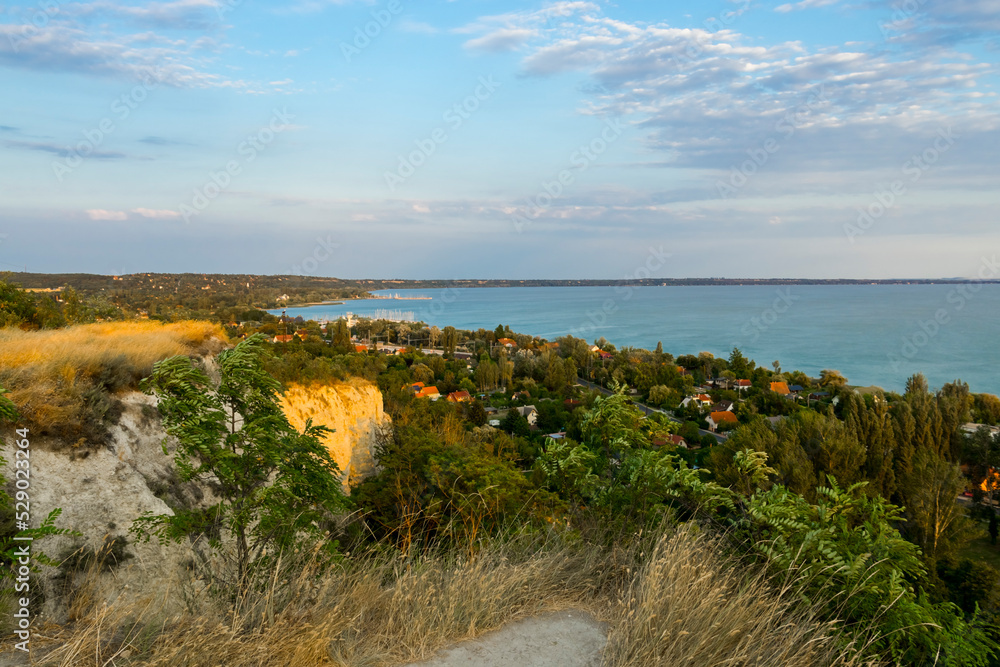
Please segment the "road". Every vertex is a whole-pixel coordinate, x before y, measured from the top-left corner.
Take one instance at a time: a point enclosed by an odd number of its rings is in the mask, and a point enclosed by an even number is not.
[[[669,420],[679,424],[684,423],[663,410],[650,407],[637,401],[633,400],[633,403],[645,414],[657,413],[666,416]],[[577,378],[577,385],[596,390],[605,395],[612,395],[612,391],[603,387],[580,378]],[[707,435],[715,438],[717,442],[722,443],[726,441],[726,436],[715,433],[707,430],[699,429],[699,434],[703,436]]]

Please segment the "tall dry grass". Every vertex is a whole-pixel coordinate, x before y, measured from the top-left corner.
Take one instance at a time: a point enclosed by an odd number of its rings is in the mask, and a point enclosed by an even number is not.
[[[167,617],[164,598],[102,604],[94,596],[91,611],[69,626],[44,628],[36,633],[35,664],[56,667],[115,665],[270,667],[325,665],[367,667],[398,665],[428,657],[443,646],[495,629],[513,620],[547,610],[570,608],[587,610],[609,623],[610,634],[604,662],[610,667],[753,665],[781,667],[868,666],[838,634],[836,626],[797,606],[790,590],[774,590],[760,575],[744,573],[727,563],[716,540],[682,529],[604,549],[578,539],[519,537],[486,545],[470,559],[443,554],[404,558],[388,554],[354,557],[324,573],[292,560],[275,569],[269,587],[234,614],[217,605],[208,587],[193,595],[190,583],[176,586],[170,595],[186,599],[188,612]]]
[[[179,354],[199,354],[218,350],[226,335],[217,324],[193,321],[165,324],[149,321],[83,325],[54,330],[26,331],[15,328],[0,329],[0,386],[4,386],[26,420],[44,433],[71,438],[100,437],[100,423],[113,407],[108,394],[136,387],[139,380],[149,374],[155,361]]]
[[[804,607],[797,594],[798,584],[793,578],[785,582],[784,587],[776,590],[763,571],[750,572],[724,557],[720,540],[685,528],[674,534],[661,536],[650,557],[631,582],[613,620],[605,658],[606,667],[713,667],[719,665],[794,667],[877,665],[876,660],[865,660],[859,647],[840,635],[836,622],[821,619],[819,607]]]

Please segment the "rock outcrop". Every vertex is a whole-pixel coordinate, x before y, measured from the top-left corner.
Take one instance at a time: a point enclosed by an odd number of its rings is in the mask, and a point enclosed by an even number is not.
[[[282,398],[282,407],[291,425],[300,430],[304,428],[307,421],[311,419],[314,424],[321,424],[335,430],[324,441],[342,472],[345,491],[349,491],[349,486],[375,471],[374,448],[378,431],[388,425],[389,419],[383,408],[383,397],[375,385],[361,381],[331,385],[290,386]]]
[[[136,593],[153,594],[160,588],[171,585],[174,576],[193,555],[191,544],[136,543],[129,531],[135,519],[148,512],[155,515],[172,513],[171,507],[208,506],[217,502],[209,484],[181,483],[173,464],[174,446],[164,431],[152,397],[136,392],[117,396],[123,408],[120,419],[110,427],[110,437],[103,446],[75,447],[51,438],[31,437],[30,494],[32,525],[37,525],[54,507],[63,509],[57,525],[78,531],[82,538],[62,537],[45,538],[38,546],[51,556],[60,557],[79,546],[93,553],[109,538],[126,538],[128,559],[116,570],[113,590],[119,594],[126,588]],[[326,441],[343,473],[345,486],[374,470],[372,451],[377,430],[388,423],[381,394],[372,383],[358,382],[330,386],[292,387],[281,400],[292,425],[301,430],[307,418],[336,430]],[[44,579],[46,615],[57,621],[66,620],[65,598],[53,570],[47,570]],[[13,492],[13,437],[4,437],[2,452],[8,462],[4,474]]]

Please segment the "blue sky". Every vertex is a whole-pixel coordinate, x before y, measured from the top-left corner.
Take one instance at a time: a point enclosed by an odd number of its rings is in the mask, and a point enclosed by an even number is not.
[[[152,271],[299,273],[356,278],[618,278],[636,275],[653,250],[669,254],[657,277],[969,277],[1000,248],[997,148],[1000,144],[996,65],[1000,49],[1000,0],[845,0],[670,2],[439,0],[296,0],[283,4],[249,0],[189,0],[137,3],[43,1],[0,4],[0,270],[113,273]]]

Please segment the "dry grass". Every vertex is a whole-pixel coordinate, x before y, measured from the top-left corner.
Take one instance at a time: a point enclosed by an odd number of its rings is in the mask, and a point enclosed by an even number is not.
[[[775,591],[761,577],[743,574],[725,563],[716,541],[685,530],[637,542],[632,547],[603,549],[578,541],[521,537],[483,548],[474,558],[368,556],[351,559],[321,575],[311,568],[290,564],[276,569],[271,587],[234,616],[219,608],[210,594],[172,595],[187,598],[189,612],[168,618],[162,612],[164,600],[94,605],[84,617],[69,626],[42,628],[36,635],[35,664],[56,667],[115,665],[270,667],[301,665],[389,666],[425,658],[443,646],[499,627],[513,620],[547,610],[573,607],[588,610],[611,623],[605,662],[608,667],[751,665],[783,667],[853,666],[868,665],[842,646],[835,627],[794,606],[789,591]]]
[[[819,620],[816,610],[804,608],[796,600],[794,580],[781,590],[775,590],[763,573],[745,572],[721,557],[719,540],[685,529],[675,534],[663,536],[629,588],[614,621],[604,659],[607,667],[647,667],[658,665],[673,667],[707,667],[719,665],[773,666],[778,667],[850,666],[868,664],[854,647],[839,637],[835,623]]]
[[[45,331],[25,331],[14,328],[0,329],[0,385],[10,390],[9,397],[15,402],[25,419],[44,433],[75,439],[99,436],[101,419],[113,407],[107,396],[121,390],[135,388],[138,380],[149,374],[154,362],[178,354],[195,354],[218,350],[225,335],[219,326],[206,322],[182,322],[165,325],[157,322],[143,321],[85,325]]]

